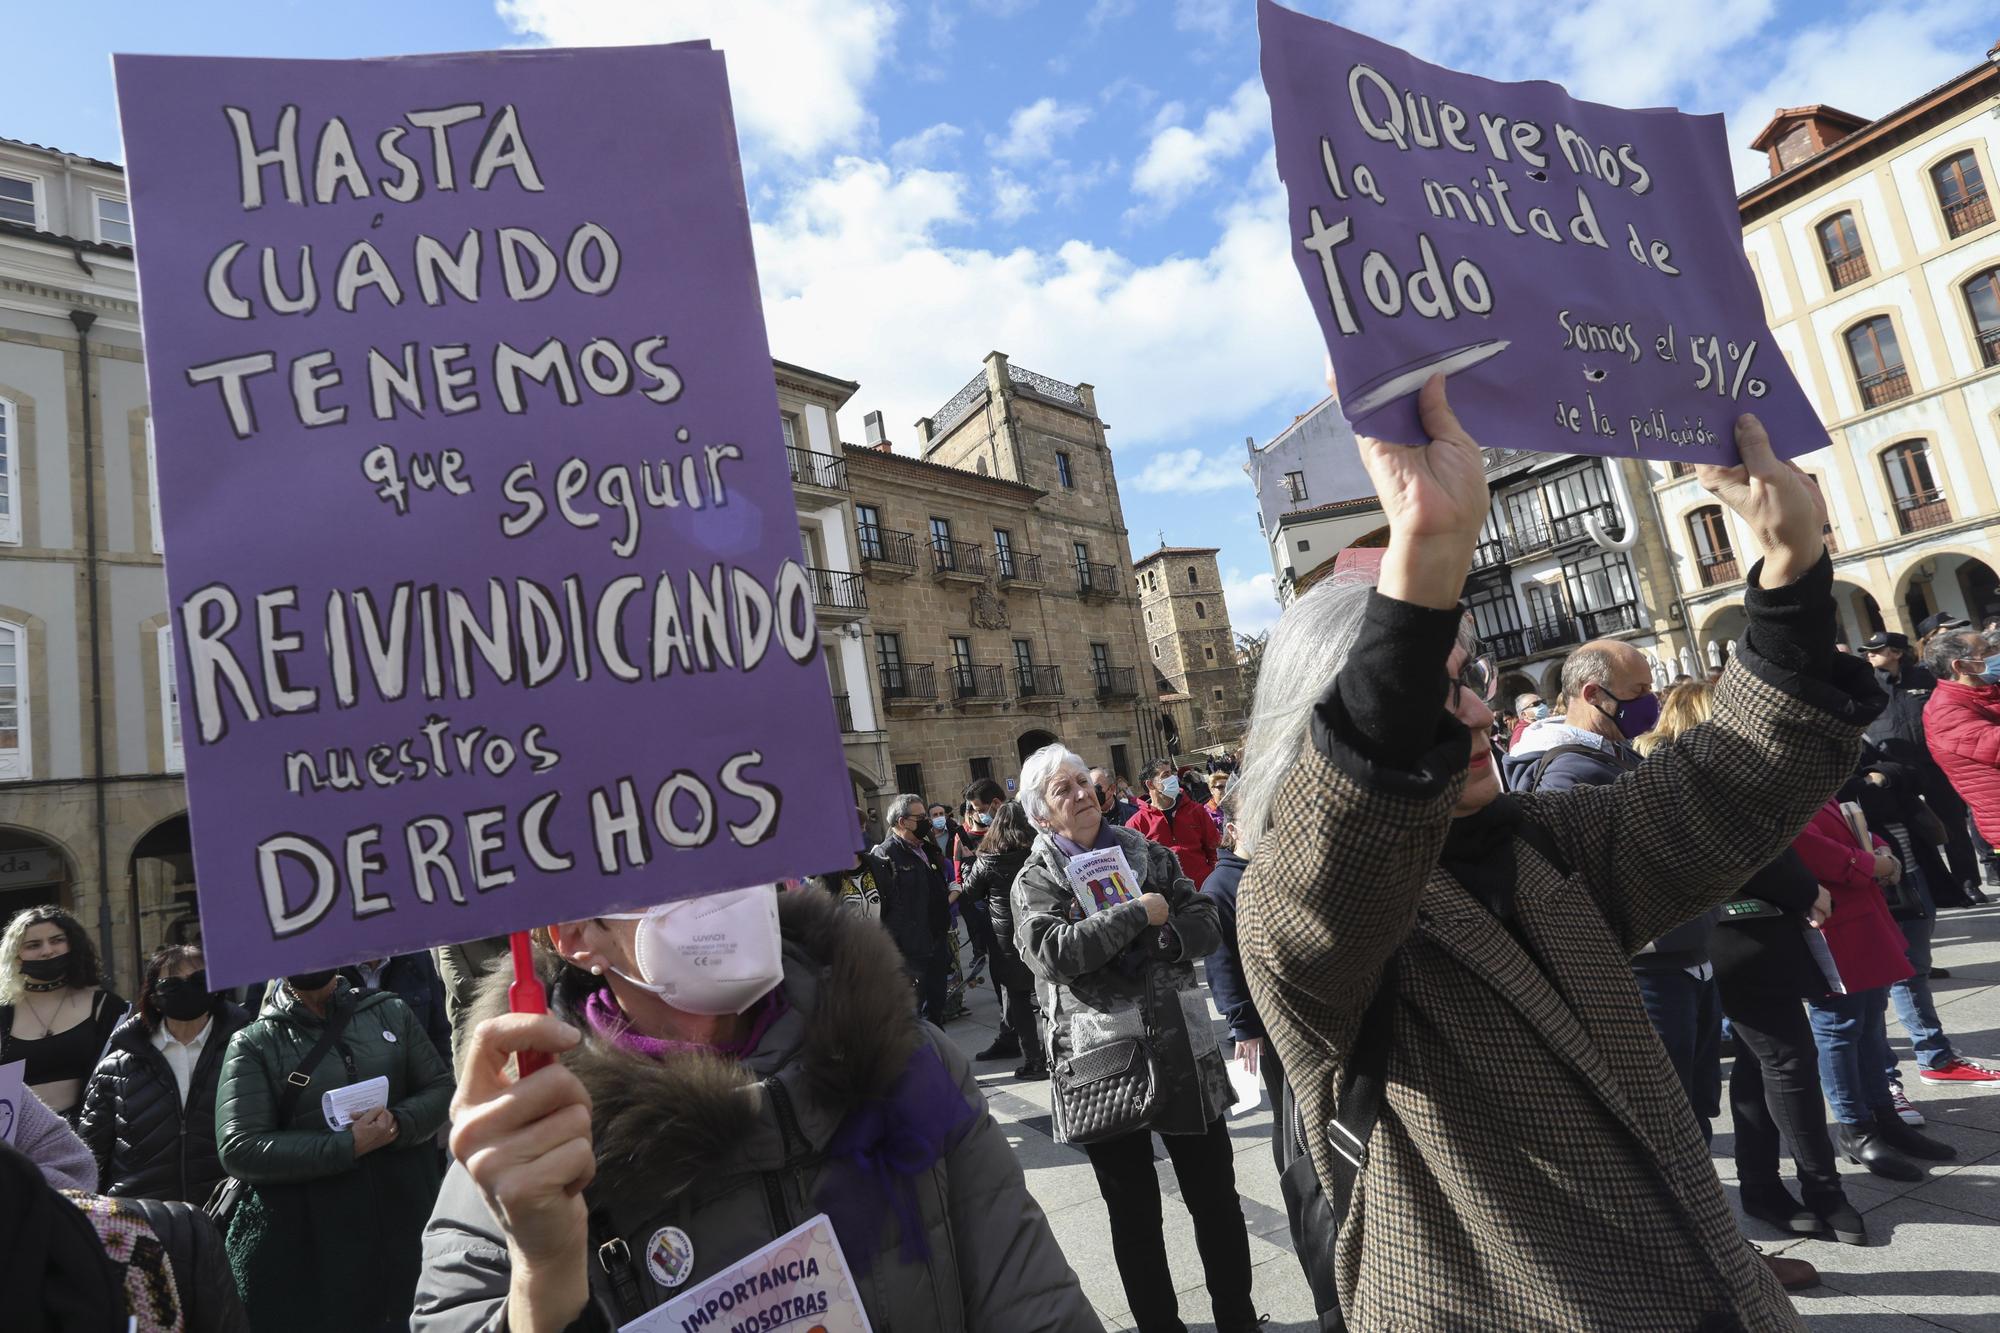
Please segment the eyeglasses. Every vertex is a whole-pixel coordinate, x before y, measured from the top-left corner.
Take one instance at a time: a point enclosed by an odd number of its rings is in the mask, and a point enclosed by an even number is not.
[[[1482,702],[1491,702],[1497,693],[1498,679],[1497,663],[1492,656],[1476,656],[1469,658],[1452,682],[1451,707],[1456,708],[1461,690],[1470,692]]]

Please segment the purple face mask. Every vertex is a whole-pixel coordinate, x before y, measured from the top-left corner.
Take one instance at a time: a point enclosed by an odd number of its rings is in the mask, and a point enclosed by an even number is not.
[[[1659,696],[1651,691],[1630,700],[1621,700],[1614,694],[1610,696],[1618,706],[1610,716],[1628,742],[1652,730],[1659,718],[1661,706]]]

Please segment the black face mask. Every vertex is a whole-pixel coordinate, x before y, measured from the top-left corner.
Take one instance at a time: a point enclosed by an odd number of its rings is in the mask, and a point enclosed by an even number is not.
[[[296,974],[286,978],[287,985],[296,993],[315,991],[325,986],[337,974],[337,969],[325,969],[302,974]]]
[[[71,960],[67,953],[50,957],[22,960],[20,966],[27,977],[37,982],[45,983],[65,980],[70,972]]]
[[[215,997],[206,990],[205,970],[199,970],[185,977],[162,978],[156,983],[154,991],[155,1002],[167,1018],[179,1021],[190,1021],[210,1013]]]

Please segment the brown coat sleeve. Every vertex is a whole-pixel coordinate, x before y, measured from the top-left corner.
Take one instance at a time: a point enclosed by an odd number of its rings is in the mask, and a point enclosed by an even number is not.
[[[1654,750],[1642,766],[1611,784],[1519,796],[1527,816],[1548,828],[1629,952],[1727,899],[1783,850],[1854,769],[1864,720],[1840,716],[1762,678],[1738,659],[1718,683],[1712,720]]]

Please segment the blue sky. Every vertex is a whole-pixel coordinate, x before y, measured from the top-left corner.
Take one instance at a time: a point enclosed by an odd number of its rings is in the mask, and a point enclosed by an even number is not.
[[[8,19],[16,58],[0,88],[0,134],[114,160],[121,157],[107,54],[112,50],[335,57],[532,44],[621,43],[708,37],[728,53],[774,355],[862,382],[845,426],[858,440],[861,413],[879,407],[900,443],[998,348],[1026,368],[1094,386],[1111,435],[1135,555],[1157,543],[1219,546],[1237,627],[1260,628],[1274,616],[1267,561],[1241,462],[1245,435],[1267,440],[1320,397],[1323,350],[1290,261],[1260,84],[1251,0],[378,0],[186,0],[170,5],[102,0],[82,20],[47,6],[22,7]],[[1500,78],[1553,78],[1596,100],[1728,113],[1732,145],[1745,144],[1776,107],[1825,102],[1875,116],[1979,61],[1994,36],[1990,6],[1953,0],[1838,5],[1790,0],[1489,0],[1294,0],[1298,5],[1439,61]],[[1747,151],[1737,161],[1743,184],[1762,173]]]

